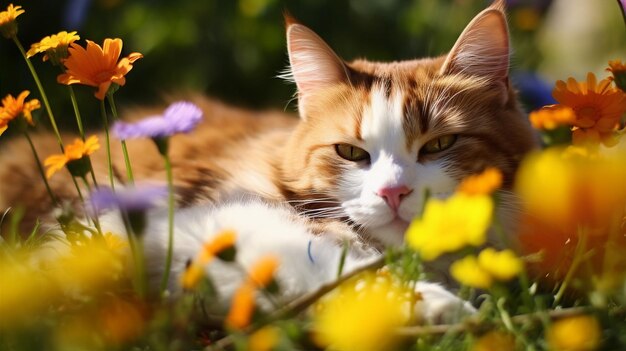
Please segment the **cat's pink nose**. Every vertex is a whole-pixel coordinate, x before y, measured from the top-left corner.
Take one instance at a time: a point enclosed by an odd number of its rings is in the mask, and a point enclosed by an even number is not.
[[[401,186],[387,187],[380,189],[377,193],[378,196],[382,197],[391,209],[396,213],[403,198],[412,192],[413,190],[403,185]]]

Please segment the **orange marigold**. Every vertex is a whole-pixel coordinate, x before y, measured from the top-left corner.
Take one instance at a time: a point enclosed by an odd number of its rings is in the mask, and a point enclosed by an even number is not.
[[[622,91],[626,91],[626,65],[620,60],[612,60],[608,62],[609,66],[606,70],[612,73],[615,83]]]
[[[569,107],[561,105],[549,105],[530,113],[529,118],[532,125],[535,129],[546,130],[551,130],[563,125],[573,125],[576,119],[576,113]]]
[[[488,195],[502,186],[503,177],[501,171],[493,167],[489,167],[479,174],[470,176],[463,180],[458,187],[457,191],[462,192],[468,195]]]
[[[81,139],[75,139],[73,143],[66,146],[64,154],[51,155],[45,159],[44,164],[48,168],[46,172],[46,177],[49,178],[55,173],[72,161],[79,160],[86,156],[90,155],[101,147],[100,146],[97,136],[93,135],[83,142]]]
[[[25,12],[21,6],[15,6],[12,4],[8,4],[7,10],[0,12],[0,31],[5,38],[9,39],[14,37],[17,33],[17,24],[15,21],[18,16]]]
[[[67,71],[56,78],[58,82],[66,85],[75,84],[82,84],[98,88],[95,96],[102,101],[109,90],[110,86],[114,83],[120,86],[125,85],[125,76],[132,68],[135,61],[143,57],[140,53],[132,53],[126,57],[119,60],[123,44],[121,38],[111,39],[105,39],[102,47],[94,42],[87,40],[87,46],[84,48],[73,42],[68,50],[69,56],[64,62]]]
[[[15,98],[10,94],[5,97],[2,101],[2,105],[0,108],[0,136],[8,127],[9,122],[21,116],[31,125],[34,125],[31,112],[41,107],[39,100],[35,99],[25,102],[26,97],[31,93],[26,90],[19,94],[17,98]]]
[[[626,110],[626,93],[612,86],[612,79],[603,79],[599,83],[593,73],[588,73],[586,82],[578,82],[573,78],[569,78],[566,82],[558,80],[552,95],[560,104],[572,108],[576,115],[573,123],[573,143],[578,144],[590,142],[603,142],[606,146],[614,143],[613,134],[614,130],[619,126],[620,119]]]

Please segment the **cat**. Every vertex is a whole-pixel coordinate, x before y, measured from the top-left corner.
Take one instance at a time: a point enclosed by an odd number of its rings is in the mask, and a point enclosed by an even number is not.
[[[408,224],[423,208],[423,195],[427,188],[432,196],[444,198],[452,194],[460,180],[491,166],[500,169],[504,178],[504,195],[511,188],[517,166],[525,153],[536,147],[536,139],[509,83],[509,40],[503,2],[497,0],[469,23],[448,54],[439,57],[386,63],[363,60],[344,62],[314,31],[292,19],[287,19],[287,45],[290,67],[284,77],[296,83],[299,119],[282,112],[253,112],[230,107],[198,95],[190,99],[204,110],[205,119],[193,134],[173,136],[170,151],[173,162],[177,201],[182,207],[176,218],[175,262],[170,286],[174,291],[185,262],[195,256],[195,251],[220,228],[229,227],[240,233],[241,259],[244,266],[263,252],[276,252],[282,259],[279,281],[288,286],[286,295],[295,296],[333,279],[336,273],[341,241],[353,242],[348,255],[348,271],[372,261],[385,246],[401,244]],[[51,206],[23,143],[18,141],[6,146],[1,160],[0,207],[23,203],[30,205],[25,223],[47,214]],[[424,296],[423,315],[431,321],[442,321],[460,308],[470,312],[472,308],[437,284],[423,282],[417,287]],[[165,177],[162,161],[151,141],[128,141],[135,178],[162,182]],[[146,246],[153,278],[161,274],[166,233],[163,213],[156,209],[150,217]],[[77,201],[69,179],[59,175],[51,179],[51,188],[61,199]],[[233,281],[223,267],[209,265],[208,272],[221,278],[216,285],[223,286],[223,296],[231,296]],[[113,153],[116,183],[126,184],[122,155],[116,144]],[[92,157],[100,185],[108,183],[103,152]],[[56,148],[54,138],[42,135],[36,138],[36,147],[43,156]],[[123,232],[114,213],[104,216],[103,226]],[[156,110],[130,111],[125,119],[133,119]],[[306,247],[313,241],[313,260]]]

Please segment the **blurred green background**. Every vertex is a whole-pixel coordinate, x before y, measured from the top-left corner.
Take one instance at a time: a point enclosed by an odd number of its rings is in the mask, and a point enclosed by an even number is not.
[[[301,22],[315,30],[346,60],[363,57],[373,60],[399,60],[445,53],[472,17],[491,2],[483,0],[183,0],[176,1],[154,0],[62,0],[13,1],[27,11],[18,18],[20,39],[26,48],[43,37],[64,30],[77,30],[82,39],[89,39],[101,43],[106,37],[118,37],[124,40],[123,56],[135,51],[145,54],[127,76],[127,85],[115,95],[120,106],[160,102],[164,94],[190,90],[199,91],[237,105],[258,108],[270,107],[293,110],[294,104],[287,105],[296,88],[275,77],[287,64],[284,35],[283,12],[288,11]],[[582,80],[587,70],[601,74],[609,58],[625,58],[626,30],[616,0],[508,0],[508,5],[514,54],[512,64],[513,77],[530,109],[550,101],[550,92],[554,79],[565,79],[570,75]],[[33,98],[39,96],[24,63],[12,42],[4,39],[0,43],[0,95],[16,94],[25,89],[31,90]],[[65,87],[54,83],[59,69],[41,61],[41,55],[32,59],[44,82],[61,125],[73,126],[73,115]],[[92,87],[78,87],[79,105],[91,128],[99,125],[98,104],[92,97]],[[0,4],[4,10],[9,3],[3,0]]]

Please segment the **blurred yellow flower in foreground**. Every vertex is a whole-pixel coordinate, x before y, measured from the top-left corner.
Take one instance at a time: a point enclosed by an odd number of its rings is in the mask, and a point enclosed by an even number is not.
[[[548,329],[546,337],[549,347],[548,349],[552,351],[592,351],[597,349],[600,344],[602,334],[600,325],[596,318],[592,316],[581,315],[583,316],[577,316],[565,318],[557,321]]]
[[[484,195],[469,196],[463,193],[457,193],[445,200],[430,198],[426,204],[423,216],[414,220],[410,225],[406,233],[406,240],[409,246],[420,253],[422,258],[428,261],[433,260],[443,254],[456,251],[468,245],[479,246],[486,242],[486,232],[491,223],[494,205],[491,197]]]
[[[507,281],[519,275],[523,268],[523,262],[510,250],[504,250],[499,252],[492,248],[486,248],[480,252],[478,258],[472,255],[469,255],[453,263],[450,268],[451,275],[459,282],[463,285],[481,289],[486,289],[490,288],[494,280],[503,281]]]
[[[511,279],[519,275],[523,268],[523,262],[517,257],[513,251],[509,249],[500,251],[499,252],[492,248],[486,248],[479,253],[478,262],[481,268],[497,280],[506,281]]]
[[[28,251],[14,253],[6,252],[0,255],[0,327],[17,326],[30,320],[36,320],[46,313],[52,311],[52,307],[66,303],[76,297],[92,296],[92,294],[102,294],[115,290],[123,280],[125,272],[124,267],[124,258],[123,253],[112,251],[103,239],[87,239],[70,246],[65,252],[52,247],[54,254],[50,257],[42,247],[41,252]]]
[[[471,347],[471,351],[512,351],[516,349],[515,339],[513,335],[500,331],[490,331],[479,338]]]
[[[614,132],[619,125],[620,119],[626,110],[626,93],[612,86],[612,79],[603,79],[599,83],[593,73],[588,73],[586,81],[578,82],[573,78],[569,78],[566,82],[558,80],[552,95],[562,105],[569,107],[575,112],[575,121],[572,123],[574,127],[572,136],[574,144],[595,143],[602,142],[607,145],[615,145]]]
[[[40,42],[32,44],[30,49],[27,51],[26,56],[30,58],[38,53],[44,53],[43,57],[43,61],[50,59],[53,64],[57,65],[61,64],[63,59],[67,58],[68,54],[68,46],[72,43],[80,38],[75,30],[71,32],[63,31],[59,32],[59,33],[44,37]]]
[[[452,263],[450,267],[450,272],[453,278],[463,285],[466,286],[481,289],[486,289],[490,288],[493,282],[492,276],[481,267],[476,257],[472,255],[468,255],[463,258]]]
[[[271,326],[266,326],[254,332],[248,339],[248,345],[247,349],[250,351],[269,351],[273,350],[275,345],[279,342],[280,336],[280,329],[277,327],[269,325]]]
[[[623,151],[610,152],[598,152],[592,155],[584,152],[574,152],[556,148],[532,154],[522,163],[517,176],[516,190],[524,207],[518,235],[521,249],[526,254],[542,253],[543,261],[531,267],[539,274],[557,279],[562,278],[568,270],[579,242],[584,241],[586,246],[581,252],[593,251],[593,255],[585,262],[586,272],[599,273],[619,266],[616,261],[611,262],[605,261],[605,250],[612,247],[626,249],[625,228],[620,226],[625,214],[626,202],[626,157]]]
[[[408,322],[410,317],[409,312],[415,297],[414,292],[394,281],[393,277],[376,275],[372,273],[364,273],[343,284],[323,298],[314,307],[313,325],[314,333],[314,340],[322,347],[327,347],[332,350],[347,351],[392,350],[395,343],[394,331]]]

